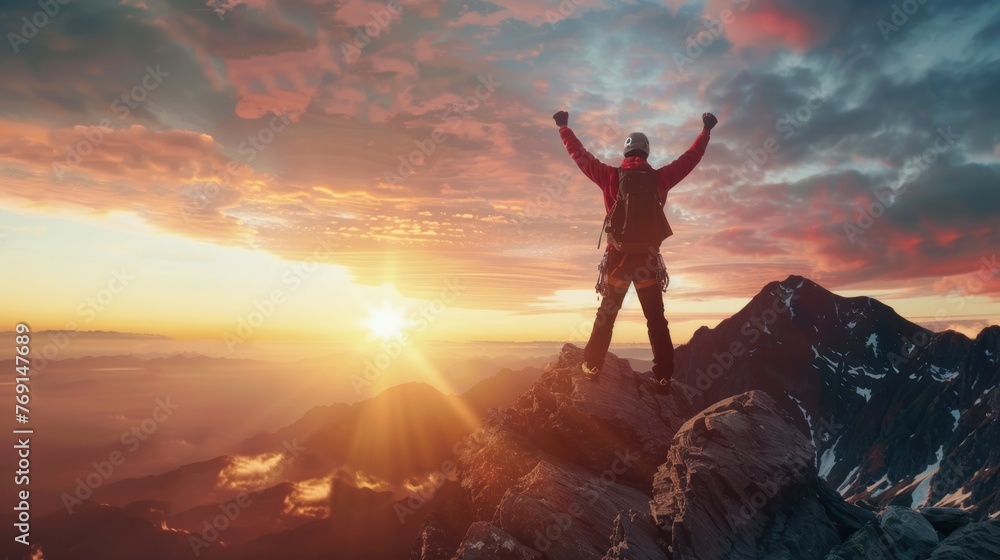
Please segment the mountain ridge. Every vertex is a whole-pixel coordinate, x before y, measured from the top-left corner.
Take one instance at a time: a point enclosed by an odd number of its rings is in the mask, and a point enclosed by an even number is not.
[[[677,349],[678,379],[706,392],[702,402],[716,401],[755,388],[776,396],[786,394],[791,402],[782,403],[789,413],[799,409],[806,424],[823,425],[815,441],[818,456],[830,462],[819,468],[836,489],[846,483],[845,493],[862,497],[862,489],[878,482],[882,475],[895,490],[874,495],[884,506],[917,490],[906,486],[901,479],[910,477],[934,462],[938,446],[958,445],[949,441],[941,426],[951,427],[976,399],[994,389],[1000,380],[997,356],[1000,352],[1000,326],[988,326],[973,340],[953,331],[932,332],[899,316],[893,309],[869,297],[842,298],[802,277],[792,275],[782,282],[771,282],[729,321],[696,333],[689,343]],[[867,441],[848,452],[855,458],[839,464],[836,439]],[[920,418],[898,417],[906,402],[924,403]],[[884,425],[894,433],[885,441],[871,441],[870,425]],[[752,348],[745,355],[727,358],[724,353],[736,342]],[[906,431],[924,436],[914,444],[903,440]],[[992,514],[998,501],[992,491],[985,505]],[[988,453],[982,458],[993,464],[1000,462],[1000,454]],[[721,368],[728,363],[718,381],[709,374]],[[779,347],[786,343],[796,345],[791,351]],[[987,486],[993,488],[1000,481],[991,478]],[[781,333],[780,337],[768,334],[771,329]],[[945,494],[957,490],[952,483]],[[893,456],[897,447],[903,456]],[[851,472],[860,463],[859,471]]]
[[[952,331],[934,333],[899,316],[892,308],[865,296],[843,298],[798,275],[766,284],[738,313],[713,328],[699,328],[689,343],[677,349],[677,371],[665,393],[613,352],[596,382],[581,375],[582,350],[570,343],[508,406],[490,409],[472,438],[457,438],[437,467],[448,475],[427,494],[393,502],[385,492],[352,487],[359,482],[338,471],[330,480],[329,510],[365,512],[354,522],[338,514],[255,537],[241,529],[202,556],[220,560],[319,559],[335,551],[344,558],[409,558],[415,560],[566,558],[708,560],[734,557],[793,560],[899,560],[917,558],[975,560],[1000,554],[1000,523],[997,519],[1000,428],[993,417],[1000,408],[999,326],[986,327],[973,339]],[[90,528],[132,510],[102,507],[79,519]],[[414,387],[401,387],[384,398],[384,414],[397,410]],[[281,481],[270,489],[277,500],[297,493]],[[131,545],[135,551],[162,536],[154,530]],[[73,529],[72,519],[58,516],[39,521]],[[80,560],[116,558],[94,548],[93,556],[77,555]],[[247,518],[258,526],[268,518],[267,510]],[[171,557],[192,557],[182,546]],[[794,457],[795,470],[780,467]]]

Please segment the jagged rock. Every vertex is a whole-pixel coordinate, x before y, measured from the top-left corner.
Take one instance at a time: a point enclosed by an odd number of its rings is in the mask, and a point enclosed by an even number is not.
[[[493,412],[457,460],[461,489],[471,507],[468,521],[451,526],[452,556],[442,537],[440,520],[431,518],[420,542],[435,554],[414,554],[413,559],[434,560],[489,557],[509,553],[553,560],[568,559],[719,560],[898,560],[922,549],[936,532],[921,515],[908,508],[888,514],[884,531],[874,513],[846,502],[818,476],[809,429],[817,426],[797,407],[758,389],[727,398],[696,414],[692,402],[704,396],[674,380],[667,395],[654,392],[651,381],[632,371],[627,362],[610,354],[600,378],[591,381],[580,372],[581,349],[567,344],[556,363],[550,365],[537,383],[507,409]],[[923,521],[925,532],[911,530]]]
[[[877,515],[871,510],[861,507],[857,504],[851,504],[844,501],[841,496],[824,483],[818,482],[817,486],[820,502],[824,507],[828,516],[840,530],[840,539],[844,540],[870,522],[877,520]]]
[[[826,556],[824,560],[895,560],[891,552],[893,542],[890,536],[881,531],[876,523],[872,522],[866,525],[860,530],[854,533],[847,541],[836,547]]]
[[[674,434],[681,425],[696,412],[691,402],[692,389],[675,380],[664,394],[654,391],[652,379],[634,372],[627,361],[609,353],[605,364],[596,380],[583,377],[580,367],[583,360],[583,350],[571,344],[565,344],[556,364],[551,365],[536,385],[518,399],[508,411],[507,422],[509,427],[525,435],[533,444],[561,458],[598,471],[605,469],[617,452],[631,451],[640,453],[639,461],[627,475],[633,481],[647,485],[659,462],[646,459],[664,456]]]
[[[650,377],[633,372],[627,361],[610,354],[598,379],[585,378],[580,369],[582,350],[567,343],[557,361],[549,366],[536,384],[505,410],[494,412],[485,419],[483,429],[465,443],[457,464],[462,488],[467,494],[472,514],[468,522],[479,521],[488,523],[549,558],[600,558],[605,555],[632,558],[664,558],[648,508],[653,473],[665,454],[677,429],[696,412],[691,405],[690,388],[674,381],[666,392],[656,392]],[[432,518],[422,532],[421,550],[442,542],[440,521]],[[429,560],[441,557],[414,553],[413,557]]]
[[[822,558],[829,547],[839,542],[839,530],[820,503],[811,444],[769,395],[760,391],[750,391],[715,404],[686,422],[674,438],[667,460],[658,470],[654,479],[654,495],[651,506],[656,524],[668,536],[676,559],[696,558],[703,560],[757,558],[758,540],[770,530],[770,544],[778,551],[796,538],[806,540],[793,545],[800,558]],[[780,512],[798,511],[814,528],[806,532],[799,519],[779,518]]]
[[[940,545],[930,557],[930,560],[980,560],[1000,558],[1000,523],[993,521],[969,524],[957,529],[948,537],[942,541]]]
[[[799,506],[787,512],[778,513],[767,531],[760,540],[757,558],[769,560],[823,559],[829,550],[840,543],[837,527],[827,514],[823,506],[817,500],[806,497]]]
[[[423,525],[411,549],[410,560],[450,560],[460,543],[471,516],[471,509],[465,494],[459,484],[448,480],[434,495],[427,507],[431,508],[431,512],[427,520]]]
[[[712,328],[700,327],[686,344],[677,348],[675,379],[697,390],[696,407],[707,407],[720,400],[754,389],[768,392],[817,446],[820,476],[852,503],[862,499],[877,503],[880,510],[888,504],[975,507],[974,520],[982,520],[1000,507],[1000,469],[979,471],[979,466],[1000,464],[1000,424],[995,419],[1000,400],[1000,325],[987,326],[974,340],[954,331],[934,333],[899,316],[893,309],[869,297],[841,297],[800,276],[789,276],[785,281],[768,283],[742,310]],[[922,485],[911,482],[935,463],[939,470]]]
[[[958,508],[942,507],[923,507],[916,510],[926,518],[942,537],[946,537],[959,528],[970,523],[973,517],[971,513]]]
[[[648,520],[648,515],[642,516],[639,512],[630,511],[621,513],[615,518],[614,529],[611,538],[612,546],[601,560],[659,560],[665,558],[662,548],[666,545],[665,541],[659,540],[655,543],[651,543],[647,537],[649,525]],[[637,517],[643,517],[642,523],[637,523]]]
[[[410,553],[409,560],[449,560],[458,545],[455,542],[457,533],[439,519],[432,517],[422,527]]]
[[[566,343],[557,362],[548,366],[539,381],[504,411],[493,413],[486,418],[483,428],[459,458],[463,487],[469,491],[475,520],[490,521],[507,489],[535,467],[544,454],[551,460],[575,464],[599,473],[604,470],[621,454],[638,454],[636,462],[620,477],[635,485],[647,487],[660,458],[665,452],[675,431],[694,413],[689,396],[691,389],[675,381],[665,394],[653,393],[651,380],[633,372],[627,361],[609,354],[603,371],[596,381],[584,378],[580,369],[582,350]]]
[[[541,554],[529,549],[505,532],[491,524],[483,522],[475,522],[469,528],[453,560],[528,560],[539,558]]]
[[[926,559],[938,544],[939,540],[937,533],[928,520],[914,510],[906,507],[898,506],[889,506],[882,515],[880,519],[880,525],[883,531],[891,537],[894,543],[892,554],[898,560],[921,560]]]
[[[523,436],[512,431],[504,429],[502,414],[495,412],[487,416],[482,429],[471,437],[458,461],[458,468],[461,473],[461,485],[469,494],[473,515],[471,520],[490,521],[508,488],[515,484],[519,478],[535,467],[539,460],[539,453],[526,442]]]
[[[644,550],[658,550],[655,531],[648,510],[648,495],[617,480],[637,457],[622,456],[614,461],[601,473],[596,474],[572,465],[558,464],[542,461],[514,487],[505,496],[498,509],[495,523],[505,531],[551,560],[600,559],[609,549],[609,539],[616,531],[616,521],[623,512],[634,512],[630,519],[628,538],[631,547]]]

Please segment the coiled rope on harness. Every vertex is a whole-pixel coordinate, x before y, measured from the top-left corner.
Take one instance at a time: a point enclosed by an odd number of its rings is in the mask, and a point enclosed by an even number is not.
[[[608,251],[605,251],[601,260],[597,268],[599,273],[595,288],[598,294],[605,296],[609,294],[609,289],[605,272],[607,264]]]
[[[665,293],[669,284],[669,275],[667,272],[665,264],[663,260],[662,255],[657,254],[658,262],[657,277],[657,281],[660,287],[661,291]]]
[[[610,294],[610,286],[608,280],[610,273],[608,262],[609,249],[605,251],[597,268],[598,272],[598,277],[595,286],[595,291],[602,296],[606,296]],[[670,279],[662,256],[657,252],[656,273],[656,279],[661,292],[666,292],[669,285]],[[616,265],[620,267],[623,263],[627,255],[623,255],[622,260]]]

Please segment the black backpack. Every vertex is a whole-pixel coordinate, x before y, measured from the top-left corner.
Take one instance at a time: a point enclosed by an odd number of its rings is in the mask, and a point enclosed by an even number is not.
[[[631,170],[619,169],[619,184],[616,202],[606,217],[603,231],[608,233],[609,242],[618,251],[629,254],[646,253],[652,250],[658,250],[663,240],[673,234],[667,221],[660,201],[655,170]]]

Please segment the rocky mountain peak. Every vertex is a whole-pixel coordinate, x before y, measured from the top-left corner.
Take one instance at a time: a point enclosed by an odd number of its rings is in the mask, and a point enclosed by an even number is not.
[[[466,523],[431,515],[420,535],[411,559],[520,559],[723,559],[732,558],[819,559],[876,543],[890,551],[930,546],[926,533],[910,531],[895,512],[887,518],[847,502],[819,476],[813,440],[800,429],[796,417],[764,390],[752,390],[728,397],[698,412],[691,406],[698,390],[674,379],[666,393],[657,392],[648,376],[634,372],[626,361],[610,354],[606,367],[595,381],[580,374],[581,350],[568,343],[535,385],[508,408],[491,414],[476,442],[460,456],[458,474],[461,491],[451,497],[452,507],[469,507]],[[991,522],[975,523],[961,510],[933,508],[925,514],[906,508],[933,530],[932,550],[943,545],[962,551],[993,531]],[[956,531],[955,527],[974,527],[975,537]],[[1000,552],[1000,541],[988,548]]]

